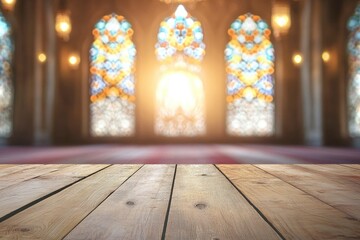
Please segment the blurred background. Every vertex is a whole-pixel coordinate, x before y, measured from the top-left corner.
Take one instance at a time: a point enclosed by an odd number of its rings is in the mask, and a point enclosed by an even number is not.
[[[350,0],[123,0],[1,0],[0,29],[0,135],[1,145],[73,145],[95,143],[147,144],[178,143],[252,143],[294,145],[360,147],[360,7],[357,11],[358,1]]]

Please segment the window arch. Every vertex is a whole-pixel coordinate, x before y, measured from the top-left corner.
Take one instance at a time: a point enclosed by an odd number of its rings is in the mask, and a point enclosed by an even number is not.
[[[134,43],[132,42],[133,30],[130,23],[122,16],[111,14],[103,17],[100,21],[96,23],[93,31],[94,41],[90,50],[90,71],[91,75],[90,82],[90,132],[92,136],[129,136],[134,134],[135,130],[135,81],[134,77],[136,50]]]
[[[270,31],[267,23],[258,16],[248,13],[238,17],[232,24],[228,31],[231,41],[226,45],[225,54],[227,78],[227,116],[226,125],[227,133],[231,135],[242,136],[268,136],[274,134],[274,75],[274,49],[270,40]]]
[[[11,26],[6,20],[0,11],[0,136],[5,138],[10,136],[12,132],[12,128],[13,96],[12,69],[12,61],[14,48],[13,43],[11,37]]]
[[[350,136],[355,137],[360,137],[360,4],[358,4],[355,11],[354,15],[350,17],[347,25],[350,32],[347,48],[348,52],[349,74],[350,79],[348,85],[348,128]]]
[[[196,136],[205,134],[206,129],[205,120],[204,105],[205,97],[202,80],[200,75],[201,69],[200,65],[205,54],[205,45],[203,42],[203,32],[201,27],[201,23],[191,16],[182,5],[179,5],[173,15],[162,22],[158,34],[158,41],[155,47],[155,51],[157,58],[161,65],[160,72],[161,76],[156,89],[156,106],[155,133],[159,135],[170,136]]]

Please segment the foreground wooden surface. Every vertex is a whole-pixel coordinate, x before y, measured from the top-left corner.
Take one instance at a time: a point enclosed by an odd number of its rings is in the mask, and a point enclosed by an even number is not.
[[[0,165],[0,239],[192,239],[207,239],[214,240],[237,239],[360,239],[360,165],[348,165],[110,165]]]

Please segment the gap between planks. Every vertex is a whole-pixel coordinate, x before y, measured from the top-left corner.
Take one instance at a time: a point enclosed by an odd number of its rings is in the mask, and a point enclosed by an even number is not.
[[[275,176],[253,165],[216,165],[235,185],[240,190],[247,196],[250,200],[282,234],[287,239],[333,239],[360,238],[359,222],[354,218],[330,206]],[[265,165],[270,167],[274,165]]]
[[[0,222],[5,220],[35,204],[53,195],[79,181],[101,170],[110,166],[111,165],[90,165],[70,165],[63,169],[36,177],[0,190],[0,200],[1,204],[0,213]]]
[[[255,165],[260,169],[282,180],[328,205],[346,214],[350,217],[360,220],[360,210],[359,206],[360,198],[360,186],[358,182],[354,181],[353,177],[360,178],[360,172],[350,168],[346,168],[336,165],[318,165],[300,164],[298,165]]]
[[[174,188],[176,176],[177,170],[177,165],[176,163],[175,167],[173,179],[170,193],[168,207],[167,209],[165,218],[164,223],[163,229],[161,237],[161,240],[165,240],[167,226],[169,214],[171,206],[171,204]]]
[[[66,239],[161,239],[162,234],[167,212],[171,190],[174,178],[175,169],[175,165],[146,165],[142,168],[120,187],[115,191],[101,204],[93,211],[64,238]]]
[[[57,171],[64,168],[68,167],[70,165],[60,164],[52,164],[48,165],[32,165],[32,167],[23,169],[6,174],[7,175],[0,176],[0,190],[11,186],[40,176],[46,174]],[[0,168],[0,172],[3,173],[3,172]]]
[[[7,238],[32,239],[61,239],[98,206],[110,195],[140,169],[141,165],[114,165],[109,167],[105,168],[49,197],[4,221],[0,223],[0,236]]]
[[[212,165],[178,165],[170,211],[169,213],[165,239],[232,239],[236,240],[241,239],[280,239],[280,237],[244,198],[232,185],[216,167]]]
[[[241,238],[232,225],[240,226],[245,229],[241,236],[260,236],[262,233],[252,233],[251,228],[244,223],[238,224],[241,219],[223,223],[221,219],[213,223],[211,215],[218,215],[224,218],[233,220],[230,213],[241,198],[240,202],[245,203],[245,210],[253,213],[245,221],[256,222],[259,218],[272,224],[274,230],[288,238],[304,237],[306,239],[314,237],[322,239],[329,238],[356,238],[360,236],[353,219],[345,217],[340,211],[334,208],[329,209],[317,199],[268,172],[253,165],[216,165],[180,165],[179,176],[176,167],[172,174],[162,172],[167,175],[164,194],[167,198],[160,198],[161,202],[160,213],[156,213],[158,225],[156,231],[152,230],[157,239],[181,239],[188,236],[202,239],[210,236],[214,239],[237,239]],[[87,212],[73,222],[69,221],[73,226],[67,227],[59,237],[70,231],[69,239],[91,222],[91,218],[95,219],[103,214],[104,209],[109,208],[111,213],[117,210],[113,208],[117,203],[119,208],[129,212],[125,217],[136,216],[141,220],[132,222],[140,225],[145,213],[151,213],[135,208],[146,209],[146,205],[136,204],[147,199],[142,197],[145,191],[151,195],[145,185],[153,187],[153,182],[145,178],[145,182],[140,179],[148,174],[136,172],[136,174],[132,175],[114,191],[104,194],[105,198],[99,203],[88,208]],[[54,212],[54,204],[68,206],[61,198],[55,199],[60,196],[71,198],[85,189],[84,185],[95,188],[96,183],[101,185],[102,181],[90,181],[96,175],[100,175],[110,167],[100,170],[72,184],[28,207],[0,224],[7,223],[6,231],[12,231],[12,234],[25,234],[29,232],[41,235],[39,227],[31,227],[34,221],[31,217],[39,211],[38,218],[46,220],[47,215],[44,211]],[[101,237],[117,233],[111,233],[114,229],[108,229],[98,235],[88,235],[92,237],[97,236]],[[68,224],[60,217],[46,222]],[[126,236],[135,237],[127,239],[135,239],[140,236],[133,232],[129,235],[123,233],[117,236]],[[179,228],[182,224],[189,226],[186,233],[182,232]],[[203,230],[210,222],[214,228],[207,232]],[[233,167],[229,174],[220,169],[225,167]],[[223,201],[229,201],[225,196],[234,204],[226,208]],[[90,225],[90,229],[99,230],[100,226]],[[180,211],[181,219],[173,219],[177,216],[176,211]],[[160,172],[154,172],[153,176],[156,180]],[[60,224],[56,227],[54,223],[53,229],[62,229]],[[63,208],[58,207],[58,212],[63,214]],[[77,207],[79,203],[73,203],[73,209]],[[146,214],[148,222],[153,219]],[[186,198],[189,202],[179,201]],[[134,226],[123,226],[130,229]],[[220,226],[229,231],[223,231]],[[270,233],[266,238],[272,238]],[[162,183],[159,179],[154,182]],[[154,169],[160,165],[153,165]],[[230,174],[234,170],[237,174]],[[239,215],[245,214],[241,210]],[[46,230],[51,233],[55,230]],[[230,185],[233,190],[228,190]],[[272,188],[266,188],[267,184]],[[119,204],[118,199],[123,200]],[[188,213],[187,217],[185,213],[181,209]],[[179,189],[183,192],[177,193]],[[108,226],[103,228],[112,228]],[[127,194],[124,198],[123,194]],[[212,204],[216,202],[220,204]]]
[[[260,209],[256,207],[256,205],[240,190],[229,178],[224,172],[220,170],[218,166],[214,164],[214,165],[218,170],[230,183],[245,199],[257,212],[271,227],[281,238],[281,239],[285,239],[284,237],[281,233],[266,216],[262,213]]]

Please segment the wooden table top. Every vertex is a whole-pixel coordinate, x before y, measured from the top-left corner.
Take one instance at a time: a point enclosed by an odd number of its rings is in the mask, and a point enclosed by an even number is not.
[[[4,164],[0,166],[0,239],[182,239],[186,240],[195,239],[225,240],[234,239],[360,239],[360,165],[350,164],[315,165],[311,164],[295,165],[265,164],[259,165],[245,164],[223,165],[154,165],[63,164],[51,165],[37,164],[19,165]]]

